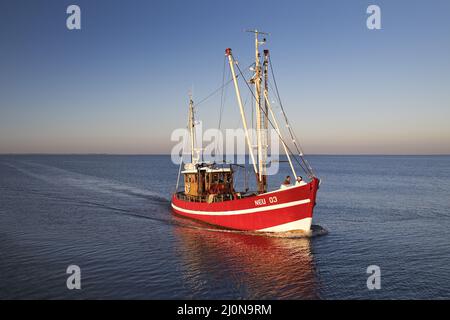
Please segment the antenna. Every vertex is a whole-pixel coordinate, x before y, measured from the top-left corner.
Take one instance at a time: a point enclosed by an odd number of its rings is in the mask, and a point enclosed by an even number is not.
[[[194,95],[194,86],[195,85],[191,84],[191,88],[189,89],[188,94],[191,101]]]
[[[256,40],[258,41],[258,45],[261,45],[266,43],[266,37],[265,39],[264,37],[262,42],[259,41],[259,35],[270,35],[270,34],[265,32],[259,31],[256,29],[252,30],[248,29],[250,30],[245,30],[245,32],[252,33],[256,34],[255,35]]]
[[[252,30],[245,30],[245,32],[260,34],[265,35],[270,35],[270,34],[265,32],[259,31],[256,29]]]

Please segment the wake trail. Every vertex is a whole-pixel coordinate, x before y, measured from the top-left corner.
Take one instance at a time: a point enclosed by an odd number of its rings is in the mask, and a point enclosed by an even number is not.
[[[138,197],[158,203],[165,204],[170,200],[159,193],[129,185],[120,182],[78,173],[54,167],[32,162],[21,162],[26,166],[35,167],[39,167],[44,170],[44,173],[38,173],[26,168],[18,166],[14,164],[6,163],[6,165],[24,174],[40,180],[55,185],[61,185],[73,187],[109,194],[114,194],[120,196],[129,196]]]
[[[41,197],[45,199],[50,200],[73,204],[78,206],[93,207],[110,211],[115,213],[143,219],[167,223],[171,223],[169,208],[170,201],[166,198],[157,193],[151,191],[105,179],[82,174],[76,173],[58,168],[35,163],[28,162],[21,165],[6,163],[2,163],[23,174],[56,186],[73,187],[94,192],[94,193],[100,193],[111,196],[111,200],[117,201],[117,197],[123,198],[121,202],[125,204],[125,206],[119,206],[108,203],[108,199],[105,201],[96,201],[83,199],[86,195],[68,192],[72,196],[63,196],[56,193],[60,191],[59,189],[54,192],[47,192],[39,190],[26,188],[14,188],[2,187],[2,189],[18,193],[25,193]],[[131,208],[125,207],[130,204],[139,204],[139,209],[135,207]],[[39,167],[42,172],[38,173],[32,170]],[[135,202],[137,198],[146,200],[146,202]]]

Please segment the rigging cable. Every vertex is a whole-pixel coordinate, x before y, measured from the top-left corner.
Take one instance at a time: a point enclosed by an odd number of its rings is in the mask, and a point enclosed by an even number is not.
[[[221,90],[226,87],[231,83],[233,82],[233,79],[231,78],[224,84],[215,90],[210,94],[201,100],[197,103],[194,103],[194,107],[196,107],[201,104],[205,102],[210,98],[216,94]]]
[[[224,108],[225,102],[225,93],[224,95],[225,87],[225,83],[226,63],[226,57],[224,57],[223,72],[222,77],[221,96],[221,100],[220,98],[221,103],[220,108],[218,126],[218,131],[220,131],[221,130],[222,116]],[[215,144],[215,154],[216,154],[218,147],[218,139],[216,139]],[[225,162],[225,160],[223,152],[222,153],[222,161]],[[223,144],[222,147],[223,149]]]
[[[220,131],[221,127],[222,117],[224,106],[225,101],[224,98],[225,75],[226,65],[226,57],[224,57],[223,72],[222,78],[221,97],[221,101],[219,119],[218,128]]]
[[[298,159],[294,156],[294,158],[297,163],[306,174],[311,177],[315,177],[311,170],[307,170]],[[259,104],[258,106],[264,114],[266,117],[271,126],[275,129],[275,127],[265,110]],[[280,133],[275,130],[276,131],[279,138],[286,146],[290,154],[294,155],[293,153],[287,145],[284,140]],[[237,63],[235,63],[236,67],[237,67],[242,78],[246,79],[245,78],[242,72],[242,71]],[[245,81],[246,84],[248,88],[251,92],[256,101],[256,98],[247,81]],[[234,60],[234,55],[233,58]]]
[[[299,154],[299,156],[308,170],[308,173],[312,175],[313,176],[315,176],[314,172],[312,168],[304,157],[303,155],[304,153],[301,147],[297,143],[298,139],[293,131],[286,114],[284,110],[283,104],[282,104],[275,76],[272,64],[271,58],[269,55],[269,63],[273,80],[275,86],[277,99],[280,105],[281,111],[284,118],[290,135],[293,143],[296,148],[296,149]]]
[[[181,155],[180,158],[180,164],[178,172],[177,181],[174,193],[177,193],[178,191],[179,183],[181,172],[183,161],[183,155]]]
[[[224,57],[224,63],[223,74],[222,85],[210,94],[204,98],[199,101],[201,102],[195,103],[194,102],[193,107],[197,107],[201,104],[205,102],[216,94],[220,91],[222,91],[221,100],[221,108],[219,122],[219,130],[220,130],[222,119],[222,115],[224,107],[225,101],[224,89],[231,83],[234,82],[232,78],[225,82],[225,75],[226,61],[226,57]],[[203,160],[203,152],[202,154],[202,162]],[[250,63],[249,67],[252,65]],[[216,145],[216,150],[217,148],[217,143]]]

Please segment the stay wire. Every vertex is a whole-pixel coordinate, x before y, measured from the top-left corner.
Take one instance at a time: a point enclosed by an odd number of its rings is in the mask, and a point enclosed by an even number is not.
[[[304,153],[301,147],[297,143],[298,139],[293,131],[283,107],[276,80],[275,75],[272,64],[271,57],[269,57],[269,63],[272,76],[276,92],[277,99],[280,105],[281,110],[287,126],[290,135],[294,145],[295,146],[300,158],[308,170],[307,174],[308,173],[313,176],[315,176],[314,172],[313,172],[312,168],[304,157],[303,155]]]
[[[271,126],[275,129],[279,138],[284,144],[291,155],[295,155],[294,154],[290,149],[288,145],[285,142],[283,138],[279,132],[274,128],[276,128],[268,116],[268,115],[264,109],[259,104],[259,109],[263,112]],[[311,174],[310,170],[305,169],[300,161],[294,156],[294,158],[297,163],[306,174]],[[242,78],[246,79],[245,78],[238,64],[236,62],[236,67],[237,67]],[[255,100],[256,100],[256,98],[247,81],[245,81],[246,84],[248,88],[252,94]]]

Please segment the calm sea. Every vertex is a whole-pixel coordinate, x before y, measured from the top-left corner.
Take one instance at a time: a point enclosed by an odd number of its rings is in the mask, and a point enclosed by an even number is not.
[[[165,298],[224,299],[333,299],[450,298],[450,156],[313,156],[308,158],[322,180],[313,222],[318,230],[327,229],[311,238],[277,238],[211,230],[171,215],[169,199],[174,187],[178,169],[167,156],[0,156],[0,298],[93,299],[112,298],[151,299]],[[68,290],[66,268],[73,263],[81,268],[81,290]],[[367,289],[367,268],[371,265],[379,266],[381,273],[381,290]],[[284,162],[279,175],[270,179],[274,186],[289,172]]]

